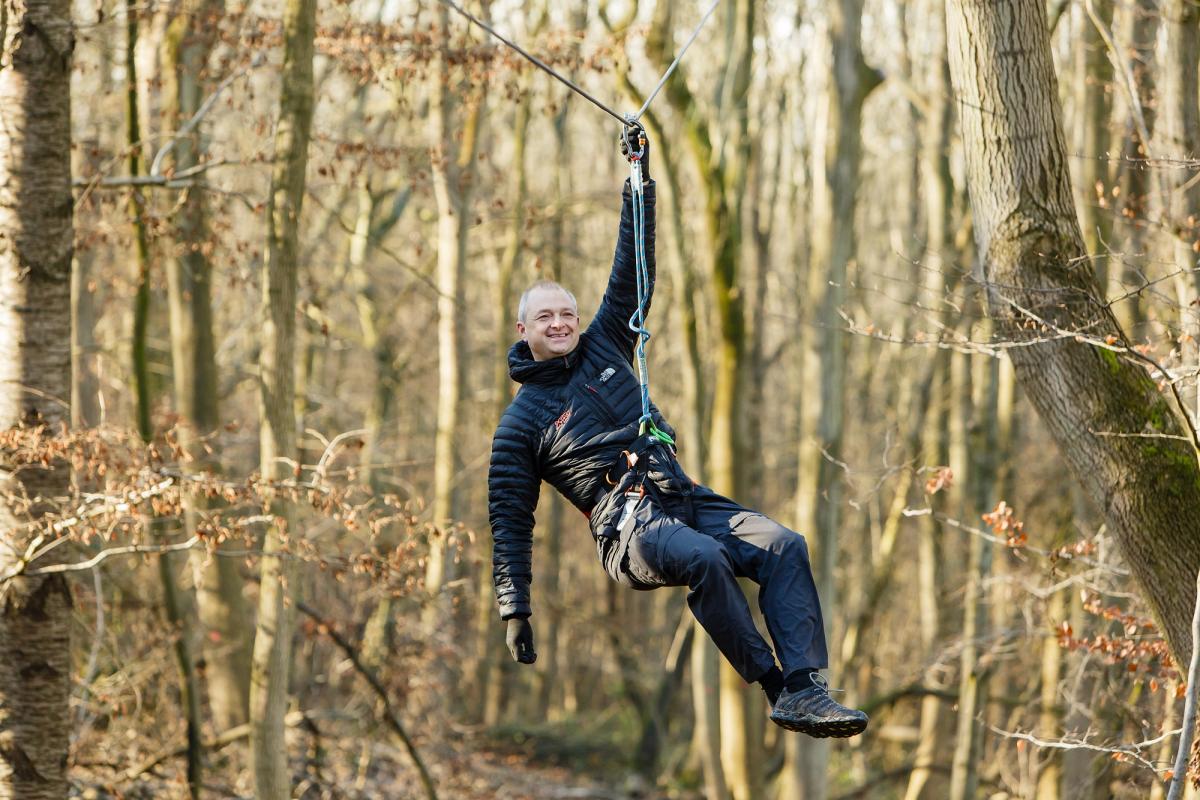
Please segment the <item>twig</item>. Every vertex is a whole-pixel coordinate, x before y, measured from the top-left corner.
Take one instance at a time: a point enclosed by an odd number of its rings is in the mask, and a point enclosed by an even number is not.
[[[169,759],[186,755],[188,751],[187,745],[183,745],[164,750],[136,766],[126,769],[122,775],[123,779],[127,781],[133,780],[150,771],[160,764]],[[249,736],[252,726],[248,723],[243,723],[220,734],[212,739],[202,743],[202,747],[207,750],[218,750],[234,742]],[[303,719],[304,715],[299,712],[294,712],[286,717],[285,722],[289,727],[296,727]]]
[[[184,126],[178,130],[158,152],[153,160],[150,172],[151,177],[161,175],[162,163],[172,150],[178,141],[191,133],[209,111],[222,92],[238,78],[265,63],[265,56],[261,51],[256,53],[250,63],[241,69],[233,73],[221,82]]]
[[[167,545],[133,545],[108,549],[101,552],[87,561],[70,564],[57,564],[35,569],[24,570],[23,574],[31,576],[82,571],[90,569],[112,556],[130,554],[163,554],[191,549],[201,542],[200,536],[194,535],[185,541]],[[1,583],[14,576],[5,576]]]
[[[378,696],[383,704],[387,723],[404,745],[416,767],[429,800],[437,800],[436,789],[430,774],[394,709],[387,691],[374,673],[362,663],[353,645],[338,633],[334,626],[314,609],[301,601],[295,600],[295,607],[319,625],[320,631],[326,634],[346,655],[355,669],[361,674]]]
[[[1099,746],[1083,740],[1074,741],[1066,739],[1056,740],[1044,740],[1027,733],[1005,731],[993,725],[987,725],[992,732],[1003,737],[1025,741],[1043,748],[1071,750],[1079,749],[1127,756],[1157,774],[1158,770],[1154,763],[1139,755],[1138,751],[1150,747],[1179,732],[1179,730],[1168,731],[1155,738],[1131,745],[1120,745],[1113,747]]]
[[[1192,652],[1188,672],[1182,728],[1167,800],[1180,800],[1186,783],[1187,769],[1195,725],[1196,711],[1196,688],[1200,678],[1200,573],[1197,575],[1197,595],[1192,624]]]

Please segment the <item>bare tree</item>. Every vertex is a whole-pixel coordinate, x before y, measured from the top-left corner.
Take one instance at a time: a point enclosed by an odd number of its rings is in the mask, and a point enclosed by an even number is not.
[[[1086,257],[1071,194],[1055,76],[1046,29],[1045,6],[1037,0],[956,0],[948,8],[950,66],[961,119],[975,234],[989,309],[1003,335],[1026,345],[1009,349],[1019,383],[1053,436],[1074,473],[1102,509],[1141,590],[1177,655],[1189,653],[1192,582],[1200,562],[1200,476],[1193,439],[1143,361],[1136,360],[1102,296]]]
[[[70,78],[74,37],[69,4],[63,0],[29,3],[0,2],[0,429],[41,425],[48,436],[58,435],[70,422],[70,281],[73,251],[70,137]],[[55,800],[66,796],[69,722],[71,592],[63,575],[17,576],[0,583],[0,796],[6,800]],[[39,530],[38,521],[68,491],[69,467],[64,457],[33,465],[17,465],[15,452],[0,449],[0,576],[19,566]]]
[[[315,29],[315,0],[288,0],[284,12],[284,63],[268,210],[268,229],[261,309],[263,330],[260,357],[260,470],[265,479],[279,482],[294,474],[297,452],[295,405],[295,327],[298,265],[297,238],[303,200],[313,108],[313,53]],[[271,506],[275,521],[269,525],[264,539],[258,614],[253,651],[249,707],[256,796],[262,800],[283,800],[291,795],[284,731],[294,614],[289,598],[291,569],[285,552],[288,538],[295,535],[295,505],[282,498]]]

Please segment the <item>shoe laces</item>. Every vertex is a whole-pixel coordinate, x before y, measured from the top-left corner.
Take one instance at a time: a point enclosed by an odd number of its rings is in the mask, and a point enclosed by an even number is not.
[[[828,683],[826,677],[815,671],[810,674],[810,678],[814,686],[826,693],[838,692],[839,693],[844,693],[845,689],[835,688],[831,688]]]

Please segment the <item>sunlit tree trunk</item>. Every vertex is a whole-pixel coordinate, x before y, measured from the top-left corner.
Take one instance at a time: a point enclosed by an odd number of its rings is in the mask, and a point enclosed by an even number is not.
[[[70,286],[73,249],[70,135],[70,74],[74,36],[68,3],[61,0],[26,3],[0,1],[0,429],[44,424],[48,435],[58,435],[70,422],[71,305]],[[4,800],[60,800],[68,795],[68,780],[71,594],[64,575],[21,576],[0,583],[0,796]],[[69,465],[65,459],[53,459],[43,465],[15,469],[14,453],[0,450],[0,577],[14,570],[37,531],[38,522],[69,489]],[[21,498],[44,498],[26,507]]]
[[[1184,360],[1192,366],[1196,366],[1200,336],[1200,308],[1195,301],[1200,288],[1200,271],[1196,270],[1200,235],[1200,191],[1192,180],[1191,171],[1180,166],[1200,156],[1200,120],[1198,68],[1200,61],[1200,7],[1190,0],[1171,0],[1162,6],[1163,42],[1159,52],[1161,65],[1159,85],[1160,103],[1157,134],[1161,145],[1155,157],[1171,160],[1169,165],[1161,171],[1164,187],[1169,193],[1164,202],[1172,232],[1172,252],[1176,269],[1182,271],[1176,280],[1184,332],[1188,335],[1181,343]],[[1185,386],[1188,392],[1188,410],[1196,420],[1200,393],[1194,381]]]
[[[709,447],[710,483],[717,492],[738,497],[739,470],[737,465],[741,366],[747,340],[738,276],[738,262],[742,237],[741,202],[746,180],[745,166],[749,156],[749,117],[748,96],[755,24],[755,6],[748,0],[740,0],[729,9],[728,43],[730,50],[715,118],[702,118],[681,65],[664,89],[668,101],[683,118],[687,142],[702,185],[708,251],[712,254],[711,290],[716,306],[717,331],[716,362]],[[756,748],[747,747],[747,687],[727,663],[721,662],[721,701],[722,761],[726,781],[735,800],[753,797],[759,777],[750,762],[758,758]],[[674,57],[667,37],[672,29],[670,3],[658,2],[646,47],[653,60],[664,69]]]
[[[315,29],[315,0],[288,0],[283,15],[284,62],[267,219],[268,227],[261,307],[262,327],[260,359],[260,470],[264,480],[275,482],[294,479],[297,453],[297,422],[295,416],[295,323],[298,274],[297,239],[303,201],[313,105],[313,48]],[[286,800],[291,790],[284,725],[294,622],[292,604],[287,600],[294,571],[286,555],[289,538],[297,535],[293,505],[283,492],[271,505],[275,522],[268,526],[264,539],[257,623],[253,651],[250,695],[251,753],[257,800]]]
[[[174,251],[166,263],[178,445],[190,455],[185,467],[198,473],[220,469],[214,436],[219,427],[218,390],[211,296],[211,266],[206,255],[209,235],[203,191],[188,189],[175,212]],[[236,560],[212,555],[198,548],[190,556],[206,664],[205,675],[214,724],[222,732],[247,721],[250,671],[250,647],[247,610]],[[163,55],[165,130],[175,132],[190,121],[202,106],[204,87],[199,76],[206,67],[212,44],[213,25],[224,9],[220,0],[199,0],[183,7],[168,26]],[[200,135],[194,131],[174,142],[172,166],[175,173],[197,166],[204,148]],[[183,493],[184,523],[189,536],[197,534],[199,517],[210,505],[204,492],[187,490]]]
[[[1107,285],[1107,278],[1111,265],[1105,248],[1111,248],[1111,210],[1101,206],[1101,199],[1108,193],[1107,122],[1110,116],[1110,92],[1116,88],[1112,86],[1112,69],[1105,44],[1092,20],[1084,12],[1081,32],[1075,43],[1075,91],[1074,150],[1078,158],[1077,187],[1081,228],[1088,253],[1093,257],[1100,285]],[[1113,16],[1112,0],[1093,0],[1092,5],[1101,24],[1111,28]]]
[[[1155,0],[1130,0],[1117,6],[1113,29],[1121,53],[1108,56],[1127,60],[1121,73],[1114,74],[1113,97],[1121,101],[1113,103],[1112,144],[1109,151],[1120,154],[1108,192],[1112,218],[1120,222],[1114,228],[1119,250],[1118,259],[1108,270],[1107,294],[1118,322],[1127,335],[1133,337],[1140,335],[1139,326],[1146,316],[1142,295],[1138,290],[1146,282],[1147,248],[1147,230],[1144,224],[1148,214],[1152,169],[1144,162],[1149,153],[1140,132],[1142,126],[1137,120],[1139,114],[1149,134],[1153,136],[1156,120],[1154,97],[1155,92],[1154,43],[1158,20]],[[1132,75],[1134,86],[1131,92],[1122,75]]]
[[[841,471],[824,454],[838,458],[842,447],[847,342],[840,314],[844,303],[848,267],[856,248],[855,213],[861,156],[861,118],[864,99],[880,78],[866,67],[860,48],[862,0],[840,0],[826,6],[832,62],[826,93],[818,101],[812,155],[813,186],[810,260],[805,296],[807,325],[801,360],[801,382],[812,389],[802,400],[798,476],[795,500],[796,528],[810,539],[814,552],[814,569],[829,641],[833,641],[831,626],[838,607],[835,588],[842,488]],[[820,799],[827,794],[828,741],[803,742],[800,785],[806,800]],[[794,750],[800,743],[787,740]]]
[[[1044,6],[1039,0],[954,0],[948,10],[951,72],[959,105],[974,221],[989,309],[1003,335],[1032,344],[1009,350],[1020,386],[1056,440],[1071,469],[1106,516],[1109,528],[1121,547],[1136,582],[1177,657],[1190,652],[1194,577],[1200,562],[1200,469],[1180,419],[1143,364],[1105,348],[1106,341],[1122,342],[1123,334],[1100,298],[1093,271],[1080,268],[1083,246],[1071,192]]]
[[[957,726],[949,796],[951,800],[967,800],[975,797],[978,786],[979,755],[982,751],[983,729],[977,718],[987,702],[987,668],[983,661],[987,639],[987,611],[986,582],[991,570],[993,545],[978,536],[969,535],[966,586],[963,602],[962,644],[957,705]],[[999,368],[996,359],[975,356],[973,364],[961,355],[958,362],[971,371],[970,385],[975,391],[971,403],[969,430],[969,514],[964,518],[973,518],[994,508],[998,430],[997,420]]]

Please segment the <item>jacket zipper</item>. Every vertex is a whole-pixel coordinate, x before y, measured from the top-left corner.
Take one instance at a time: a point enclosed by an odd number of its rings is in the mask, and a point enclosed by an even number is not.
[[[591,396],[587,396],[588,402],[605,420],[611,424],[619,424],[615,417],[609,410],[601,398],[599,391],[590,383],[584,383],[585,389],[589,392]]]

